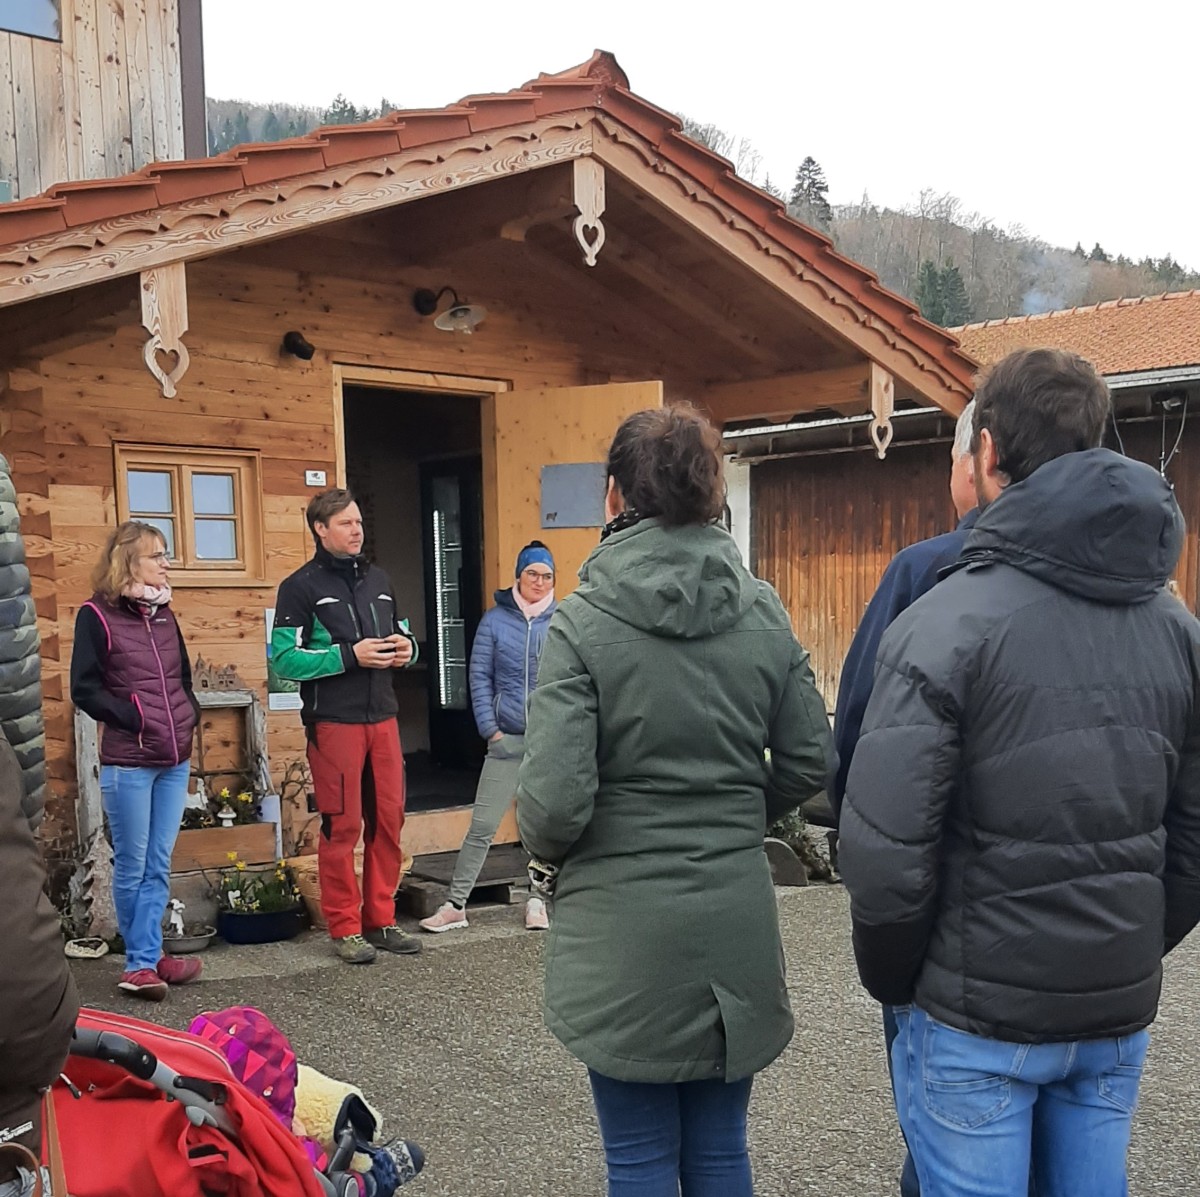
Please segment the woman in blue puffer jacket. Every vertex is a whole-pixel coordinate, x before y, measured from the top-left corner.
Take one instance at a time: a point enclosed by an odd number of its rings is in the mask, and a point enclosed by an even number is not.
[[[469,926],[464,907],[479,875],[494,836],[515,795],[520,764],[523,758],[527,702],[536,685],[538,664],[547,628],[555,609],[553,558],[548,548],[536,539],[520,551],[516,565],[516,582],[511,588],[495,591],[495,605],[482,618],[472,648],[469,671],[473,711],[478,730],[487,742],[487,754],[477,789],[472,822],[461,847],[450,886],[449,899],[436,913],[420,922],[422,930],[438,933]],[[545,930],[549,924],[544,901],[534,896],[526,904],[525,925],[530,930]]]

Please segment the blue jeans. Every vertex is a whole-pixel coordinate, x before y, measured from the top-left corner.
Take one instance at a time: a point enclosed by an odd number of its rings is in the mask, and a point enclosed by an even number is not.
[[[988,1039],[945,1026],[915,1006],[895,1010],[898,1029],[892,1060],[898,1112],[915,1163],[923,1197],[1025,1197],[1032,1184],[1040,1197],[1127,1197],[1125,1161],[1149,1037],[1145,1030],[1119,1038],[1032,1045]]]
[[[746,1118],[753,1078],[730,1083],[718,1079],[680,1083],[638,1083],[617,1081],[588,1070],[607,1162],[609,1197],[729,1197],[752,1197],[752,1178],[746,1142]]]
[[[900,1177],[900,1197],[920,1197],[920,1187],[914,1163],[906,1142],[906,1149]],[[897,1036],[898,1030],[895,1008],[884,1004],[882,1014],[889,1075],[894,1081],[892,1059],[893,1044]]]
[[[162,956],[162,921],[169,898],[170,861],[185,806],[190,764],[186,762],[168,767],[101,766],[100,777],[103,804],[111,832],[114,854],[113,894],[119,930],[126,944],[126,971],[155,970]]]

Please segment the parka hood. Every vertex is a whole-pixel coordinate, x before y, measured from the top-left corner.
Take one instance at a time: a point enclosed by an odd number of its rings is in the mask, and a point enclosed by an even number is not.
[[[576,592],[591,605],[647,633],[684,639],[699,639],[727,630],[755,603],[758,592],[757,583],[742,562],[734,539],[718,524],[665,528],[658,519],[647,519],[606,539],[593,551],[580,570],[581,584]]]
[[[1183,548],[1184,520],[1169,484],[1151,467],[1102,448],[1067,454],[1044,464],[1025,480],[1007,487],[981,514],[967,541],[960,565],[997,559],[1073,594],[1110,604],[1131,604],[1148,600],[1167,583]]]

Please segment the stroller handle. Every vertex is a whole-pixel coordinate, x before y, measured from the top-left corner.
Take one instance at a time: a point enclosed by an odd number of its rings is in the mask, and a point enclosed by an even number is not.
[[[210,1124],[236,1139],[236,1131],[228,1115],[220,1108],[225,1102],[225,1090],[219,1083],[183,1076],[159,1061],[153,1052],[119,1033],[76,1026],[70,1048],[70,1055],[100,1060],[118,1066],[139,1079],[149,1082],[186,1109],[189,1119],[197,1125]]]
[[[101,1060],[117,1065],[141,1080],[151,1081],[159,1063],[154,1054],[125,1036],[109,1031],[101,1031],[77,1026],[74,1031],[70,1051],[71,1055]]]

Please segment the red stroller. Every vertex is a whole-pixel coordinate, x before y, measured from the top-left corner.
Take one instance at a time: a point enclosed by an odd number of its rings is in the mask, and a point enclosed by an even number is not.
[[[358,1181],[343,1168],[355,1148],[353,1128],[344,1131],[327,1171],[317,1172],[299,1141],[282,1126],[264,1102],[238,1082],[221,1052],[197,1037],[110,1013],[86,1010],[80,1013],[65,1076],[53,1092],[68,1188],[72,1197],[308,1197],[359,1197]]]

